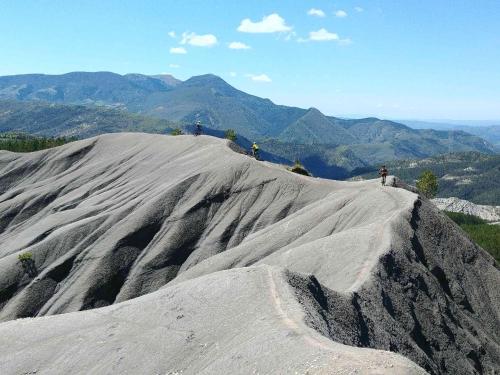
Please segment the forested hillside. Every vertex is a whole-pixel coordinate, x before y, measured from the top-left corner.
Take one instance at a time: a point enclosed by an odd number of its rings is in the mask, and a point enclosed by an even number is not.
[[[22,132],[35,135],[54,137],[73,137],[84,138],[94,136],[99,134],[129,131],[136,132],[163,133],[168,132],[177,125],[167,120],[141,116],[121,110],[98,106],[68,105],[54,104],[38,101],[31,102],[5,101],[0,101],[0,132]]]
[[[500,205],[500,155],[486,155],[474,152],[448,154],[420,160],[410,160],[386,161],[389,172],[414,185],[416,180],[424,170],[431,170],[439,179],[438,197],[456,197],[471,201],[477,204],[494,205]],[[360,175],[365,178],[373,178],[377,176],[377,168],[373,167],[371,172]]]

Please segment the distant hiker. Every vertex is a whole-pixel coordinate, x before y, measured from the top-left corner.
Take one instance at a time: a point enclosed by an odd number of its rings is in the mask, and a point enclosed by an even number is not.
[[[387,170],[385,165],[384,165],[380,168],[379,173],[379,174],[382,178],[382,185],[386,186],[385,185],[386,181],[386,178],[388,174],[388,170]]]
[[[251,150],[252,150],[252,156],[257,160],[259,160],[259,147],[256,142],[253,142]]]
[[[194,135],[196,136],[201,135],[202,131],[202,127],[200,119],[199,121],[198,119],[195,123],[195,131]]]

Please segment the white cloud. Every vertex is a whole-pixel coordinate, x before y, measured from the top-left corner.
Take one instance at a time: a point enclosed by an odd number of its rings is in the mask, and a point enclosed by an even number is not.
[[[320,17],[325,17],[325,12],[323,10],[314,8],[311,8],[307,13],[308,15]]]
[[[236,77],[237,75],[237,73],[235,72],[231,72],[228,74],[232,77]]]
[[[180,65],[176,64],[169,64],[169,67],[172,68],[180,68]]]
[[[248,49],[252,48],[244,43],[240,42],[231,42],[228,47],[231,49],[235,49],[239,50],[244,49]]]
[[[341,45],[348,45],[352,43],[352,40],[349,38],[345,38],[341,39],[337,33],[331,32],[324,28],[314,31],[309,32],[308,38],[299,37],[295,40],[299,43],[315,42],[334,41]]]
[[[176,37],[176,35],[175,31],[170,31],[169,33],[168,31],[168,36],[175,39]]]
[[[329,32],[324,28],[322,28],[317,31],[311,31],[309,34],[309,40],[314,41],[330,41],[339,40],[339,38],[338,34]]]
[[[342,18],[347,16],[347,12],[346,12],[343,10],[339,10],[334,13],[336,17]]]
[[[365,10],[361,7],[357,6],[354,8],[356,12],[362,12]]]
[[[199,35],[193,32],[189,33],[185,31],[182,36],[181,44],[188,44],[193,46],[202,47],[211,47],[217,44],[217,39],[215,35],[209,34]]]
[[[185,48],[183,47],[174,47],[170,48],[170,53],[173,54],[186,54],[187,52]]]
[[[255,74],[247,74],[246,76],[250,78],[251,78],[251,80],[258,82],[272,82],[272,81],[269,76],[268,76],[265,74],[253,75]]]
[[[277,13],[274,13],[263,17],[261,21],[255,22],[252,21],[248,18],[242,20],[237,30],[241,32],[254,33],[265,33],[284,32],[291,31],[292,27],[288,26],[283,18]]]

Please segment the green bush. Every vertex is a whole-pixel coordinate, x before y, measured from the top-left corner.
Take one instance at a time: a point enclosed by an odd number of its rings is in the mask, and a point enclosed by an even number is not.
[[[30,261],[33,259],[33,254],[30,252],[26,252],[19,255],[18,258],[21,262]]]
[[[231,129],[227,129],[225,132],[225,138],[230,140],[234,142],[236,142],[237,138],[237,134],[236,134],[235,130]]]
[[[176,128],[171,131],[171,135],[174,136],[183,135],[183,133],[181,129],[180,128]]]
[[[308,176],[310,176],[310,174],[301,163],[299,160],[296,160],[294,166],[292,166],[289,170],[292,172],[303,175]]]
[[[436,195],[438,188],[438,184],[437,177],[429,170],[425,170],[421,175],[417,181],[416,186],[419,191],[423,195],[428,198],[432,198]]]

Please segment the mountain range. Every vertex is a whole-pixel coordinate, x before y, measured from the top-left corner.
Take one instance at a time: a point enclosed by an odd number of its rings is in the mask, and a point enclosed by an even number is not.
[[[480,137],[495,145],[500,151],[500,120],[496,121],[463,121],[463,123],[457,121],[449,122],[421,121],[412,120],[401,120],[400,122],[415,129],[424,129],[447,130],[460,130]]]
[[[222,132],[229,128],[234,129],[245,143],[257,141],[276,158],[291,162],[298,159],[317,176],[339,178],[348,177],[352,170],[393,159],[421,158],[449,152],[476,151],[489,154],[496,152],[494,146],[480,137],[461,131],[438,131],[430,129],[414,129],[399,123],[375,118],[355,119],[343,119],[325,115],[315,108],[305,109],[274,104],[271,100],[247,94],[233,87],[219,77],[210,74],[193,77],[183,82],[169,75],[151,76],[136,74],[121,75],[108,72],[74,72],[61,75],[48,75],[34,74],[0,77],[0,100],[9,101],[32,102],[112,108],[142,116],[134,119],[142,124],[152,121],[153,132],[171,128],[174,122],[181,127],[189,127],[197,118],[207,128]],[[43,134],[47,130],[45,123],[49,122],[52,128],[58,124],[57,118],[40,123],[37,117],[37,124],[23,126]],[[159,123],[145,118],[167,120],[171,123]],[[105,132],[110,128],[105,126],[92,135]],[[149,132],[148,126],[141,126],[136,130]],[[3,116],[9,112],[3,103]],[[117,112],[109,112],[120,121]],[[33,120],[26,116],[27,123],[34,124]],[[114,131],[119,131],[120,125],[115,124]],[[82,131],[82,136],[90,135]],[[128,125],[125,130],[131,130]]]

